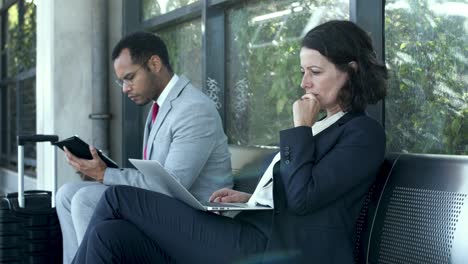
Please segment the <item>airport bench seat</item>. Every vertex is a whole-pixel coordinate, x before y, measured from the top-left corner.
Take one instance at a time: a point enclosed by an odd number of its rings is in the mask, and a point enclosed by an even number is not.
[[[437,264],[441,263],[454,264],[468,263],[468,156],[409,154],[388,154],[385,159],[373,185],[370,189],[356,224],[355,241],[355,263],[392,263]],[[273,148],[263,148],[230,146],[233,173],[235,177],[235,189],[249,192],[253,191],[262,171],[278,150]]]

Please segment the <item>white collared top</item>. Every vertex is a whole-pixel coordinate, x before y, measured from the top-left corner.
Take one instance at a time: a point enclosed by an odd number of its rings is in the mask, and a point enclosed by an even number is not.
[[[162,106],[170,92],[175,85],[179,79],[179,76],[176,74],[174,74],[171,79],[161,93],[157,99],[156,102],[160,108]]]
[[[276,163],[280,160],[280,153],[277,153],[268,167],[264,173],[257,186],[253,194],[250,198],[247,204],[257,205],[255,204],[267,205],[273,208],[274,207],[273,200],[273,168]],[[333,124],[347,113],[341,111],[331,116],[317,122],[312,126],[312,134],[316,135],[318,134]]]

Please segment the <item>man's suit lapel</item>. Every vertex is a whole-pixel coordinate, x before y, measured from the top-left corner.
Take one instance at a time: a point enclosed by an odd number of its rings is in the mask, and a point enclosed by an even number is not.
[[[147,139],[147,143],[149,142],[153,142],[160,128],[166,117],[172,108],[172,103],[179,95],[182,91],[188,84],[189,80],[183,76],[180,76],[179,79],[170,92],[164,103],[160,107],[155,123],[152,125],[151,130]],[[147,144],[147,156],[150,160],[152,151],[153,144]],[[151,118],[149,115],[146,123],[150,122]]]

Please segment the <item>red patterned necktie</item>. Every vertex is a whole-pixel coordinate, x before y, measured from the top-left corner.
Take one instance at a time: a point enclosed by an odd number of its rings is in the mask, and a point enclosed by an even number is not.
[[[157,116],[159,109],[159,105],[155,102],[154,104],[153,102],[152,111],[152,117],[151,115],[152,125],[153,125]],[[147,146],[145,146],[144,153],[144,160],[147,160]]]
[[[159,105],[157,103],[153,103],[152,112],[152,124],[154,124],[155,120],[159,110]]]

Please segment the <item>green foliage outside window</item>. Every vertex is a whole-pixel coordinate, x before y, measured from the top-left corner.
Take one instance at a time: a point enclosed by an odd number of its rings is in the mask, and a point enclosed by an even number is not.
[[[468,17],[466,13],[468,1],[387,0],[385,14],[385,58],[390,71],[388,95],[385,102],[385,115],[388,151],[424,153],[468,154],[468,78],[467,67],[468,45]],[[320,23],[333,19],[349,19],[349,0],[326,0],[246,1],[226,11],[227,78],[226,87],[227,132],[231,144],[275,146],[279,139],[278,131],[292,126],[292,104],[302,93],[300,86],[301,76],[299,70],[299,41],[307,30]],[[197,84],[201,84],[201,41],[200,22],[196,21],[159,32],[168,44],[171,59],[176,72],[185,74]],[[143,5],[153,5],[152,14],[143,17],[150,17],[160,13],[157,1],[144,0]],[[194,0],[176,2],[174,8],[194,2]]]
[[[468,14],[462,15],[444,13],[444,9],[453,12],[457,12],[457,8],[444,6],[449,1],[438,1],[416,0],[398,1],[387,1],[385,17],[386,55],[386,62],[390,69],[391,76],[386,104],[386,121],[387,143],[389,151],[421,153],[468,154],[468,65],[467,61],[468,51]],[[465,10],[468,6],[468,1],[452,1],[464,4]]]
[[[201,88],[201,78],[202,74],[200,65],[202,64],[201,57],[201,27],[200,20],[197,20],[185,23],[157,32],[165,42],[167,46],[171,65],[176,74],[185,74],[197,88]]]
[[[316,0],[314,1],[257,1],[253,4],[247,4],[228,11],[227,61],[228,65],[228,104],[227,133],[232,144],[249,145],[276,146],[279,141],[279,131],[292,127],[292,104],[304,93],[300,86],[301,78],[299,57],[300,41],[304,34],[314,26],[327,20],[348,18],[348,1],[336,1]]]
[[[201,28],[200,19],[188,22],[156,32],[164,41],[168,50],[170,63],[175,73],[179,75],[185,75],[192,83],[196,87],[201,88],[201,80],[202,74],[200,64],[201,66]],[[148,112],[152,104],[148,104],[142,112],[141,120],[145,121]]]
[[[16,74],[35,67],[36,59],[36,26],[35,5],[32,3],[24,2],[24,16],[19,18],[19,9],[18,4],[15,4],[8,9],[8,18],[7,37],[6,44],[4,48],[7,53],[8,63],[8,76],[14,76]]]

